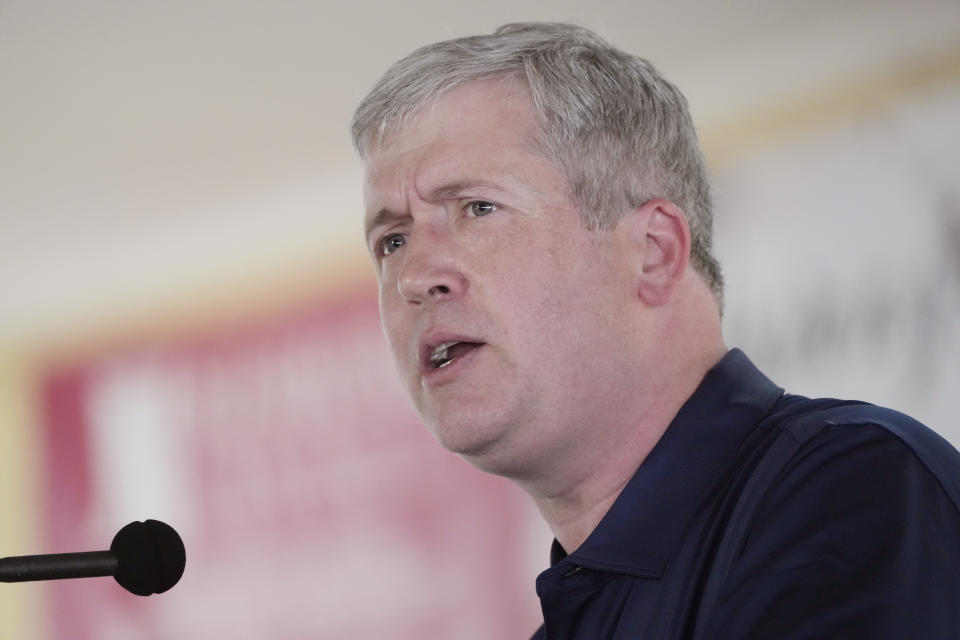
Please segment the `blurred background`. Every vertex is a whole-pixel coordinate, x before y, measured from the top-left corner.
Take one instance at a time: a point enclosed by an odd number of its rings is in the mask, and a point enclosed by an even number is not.
[[[399,389],[379,331],[374,280],[362,241],[361,168],[347,136],[352,109],[390,63],[426,42],[492,30],[506,21],[572,20],[651,60],[686,93],[716,182],[717,249],[727,278],[725,329],[728,345],[742,347],[774,380],[794,393],[860,398],[906,410],[958,445],[960,432],[953,409],[960,379],[960,8],[956,0],[661,3],[639,1],[497,0],[467,7],[430,1],[396,4],[217,0],[170,2],[0,0],[0,556],[107,548],[115,532],[129,521],[158,517],[181,531],[189,559],[183,581],[168,594],[137,599],[108,578],[0,586],[0,637],[35,639],[298,638],[526,638],[539,619],[533,579],[547,564],[550,535],[520,490],[445,453],[420,426]]]

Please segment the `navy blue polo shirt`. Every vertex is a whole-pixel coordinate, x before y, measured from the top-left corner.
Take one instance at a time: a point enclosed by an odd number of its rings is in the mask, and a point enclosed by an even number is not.
[[[960,454],[942,438],[904,414],[862,403],[787,395],[756,368],[740,350],[732,350],[708,373],[591,535],[569,556],[555,540],[549,568],[536,579],[545,621],[534,640],[674,639],[960,638]]]

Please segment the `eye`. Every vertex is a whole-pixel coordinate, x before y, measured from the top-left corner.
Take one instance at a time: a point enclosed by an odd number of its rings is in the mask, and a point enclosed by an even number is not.
[[[497,210],[499,206],[487,201],[478,201],[471,201],[468,206],[470,214],[476,217],[481,217]]]
[[[406,240],[404,235],[399,233],[392,233],[384,236],[378,243],[378,254],[381,256],[387,256],[393,253],[397,249],[405,245]]]

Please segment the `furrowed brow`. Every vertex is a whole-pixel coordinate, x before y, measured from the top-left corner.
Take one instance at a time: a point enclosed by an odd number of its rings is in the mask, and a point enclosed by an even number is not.
[[[436,202],[458,197],[465,192],[477,188],[490,188],[498,190],[503,190],[499,185],[487,181],[477,180],[457,180],[442,185],[430,191],[426,198],[429,201]],[[377,227],[398,221],[410,220],[412,216],[408,214],[395,212],[383,207],[365,222],[365,237],[369,239],[370,235]]]
[[[428,198],[433,201],[438,201],[458,197],[464,192],[476,188],[489,188],[500,189],[497,185],[488,182],[475,180],[460,180],[444,184],[430,191]]]
[[[365,224],[365,236],[368,240],[374,229],[385,224],[400,220],[409,219],[410,215],[397,213],[385,208],[379,210],[376,214],[367,220]]]

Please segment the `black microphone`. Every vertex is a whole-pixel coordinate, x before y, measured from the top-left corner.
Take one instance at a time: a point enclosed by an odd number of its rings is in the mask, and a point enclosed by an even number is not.
[[[114,538],[108,551],[100,551],[9,557],[0,559],[0,582],[16,582],[71,578],[111,576],[124,588],[137,595],[146,596],[167,591],[179,581],[185,568],[185,548],[180,537],[172,527],[160,521],[148,519],[142,522],[132,522],[121,529]]]

